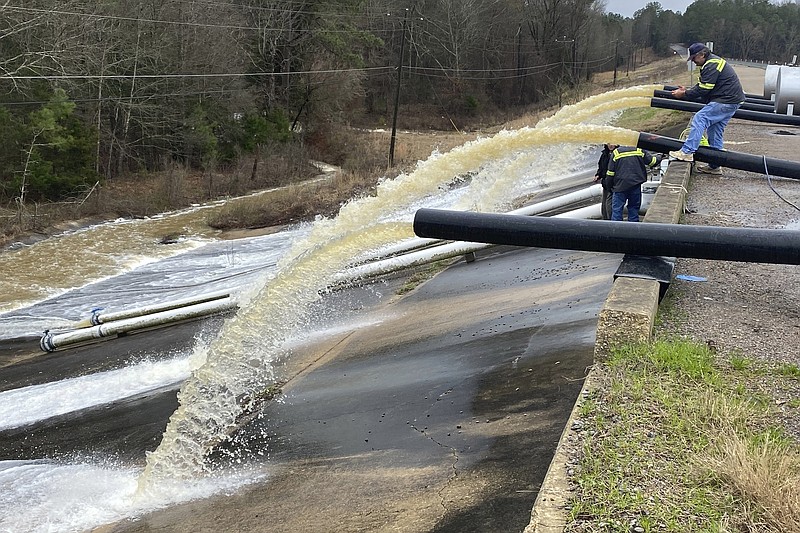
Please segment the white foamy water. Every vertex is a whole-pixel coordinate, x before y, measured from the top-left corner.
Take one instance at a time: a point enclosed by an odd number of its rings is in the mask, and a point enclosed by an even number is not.
[[[118,369],[0,392],[0,430],[22,427],[52,418],[142,395],[181,383],[196,369],[205,364],[206,350],[200,347],[174,358],[157,361],[144,361]],[[355,322],[347,321],[308,331],[298,331],[298,336],[287,339],[287,343],[296,348],[306,344],[378,324],[384,319],[374,315]]]
[[[229,492],[240,487],[265,480],[268,474],[266,470],[251,469],[219,474],[213,478],[199,478],[184,482],[176,481],[168,482],[143,493],[137,493],[137,480],[141,473],[139,469],[91,464],[62,464],[45,461],[0,461],[0,533],[62,533],[87,531],[98,526],[136,517],[155,510],[184,502]]]
[[[115,370],[0,392],[0,430],[28,425],[38,421],[77,411],[111,403],[118,400],[142,394],[181,382],[189,376],[193,366],[197,367],[201,362],[188,355],[183,357],[164,361],[145,362]]]

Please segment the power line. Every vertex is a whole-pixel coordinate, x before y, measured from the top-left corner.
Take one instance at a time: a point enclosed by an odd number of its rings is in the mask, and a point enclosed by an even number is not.
[[[109,15],[101,15],[89,13],[64,11],[60,10],[49,10],[34,8],[29,8],[14,6],[3,6],[3,10],[7,10],[30,13],[64,15],[85,17],[90,19],[111,20],[116,20],[134,22],[157,23],[166,24],[181,25],[197,27],[205,27],[231,29],[250,30],[265,29],[256,27],[229,25],[217,25],[165,20],[151,19],[135,17],[129,17]]]
[[[419,71],[422,73],[429,72],[435,72],[478,73],[494,73],[513,72],[528,71],[528,73],[534,73],[538,71],[548,70],[553,67],[562,65],[560,61],[557,62],[525,67],[477,69],[458,69],[435,67],[428,67],[412,66],[406,67],[410,70]],[[598,64],[609,61],[614,56],[608,56],[592,60],[571,62],[564,62],[568,65],[573,64],[578,66]]]
[[[221,78],[244,77],[273,76],[283,76],[317,74],[335,74],[359,72],[372,72],[384,70],[394,70],[391,66],[342,69],[315,70],[280,72],[234,73],[188,74],[153,74],[119,75],[51,75],[25,76],[4,75],[0,76],[0,80],[38,80],[42,79],[51,80],[96,79],[170,79],[193,78]]]
[[[8,75],[0,76],[0,80],[31,80],[44,79],[48,80],[93,79],[102,79],[106,80],[119,79],[164,79],[197,78],[222,78],[245,77],[306,75],[311,74],[334,74],[358,72],[373,72],[395,70],[395,66],[377,66],[360,68],[275,72],[238,73],[182,74],[138,74],[114,75],[110,74],[100,75],[53,75],[19,76]],[[550,69],[561,64],[560,62],[517,68],[461,69],[434,67],[408,66],[408,69],[424,75],[436,73],[449,74],[478,74],[483,73],[492,74],[508,72],[526,72],[509,77],[519,77]],[[601,58],[589,61],[569,62],[564,64],[584,65],[599,64],[609,61],[613,56]]]
[[[299,9],[307,7],[307,2],[294,2],[283,0],[280,8],[276,7],[270,7],[256,6],[223,2],[211,2],[196,0],[171,0],[176,3],[180,3],[213,7],[228,6],[233,8],[251,11],[258,11],[284,13],[288,11],[294,15],[312,15],[323,16],[327,18],[334,17],[366,17],[376,19],[385,19],[389,16],[394,16],[394,13],[388,13],[384,10],[375,11],[371,13],[368,11],[361,12],[343,13],[340,11],[312,11],[304,9]],[[292,6],[298,6],[298,9],[293,9]]]
[[[544,69],[562,64],[560,61],[555,63],[552,63],[520,68],[515,67],[513,68],[502,68],[480,69],[458,69],[435,67],[426,67],[412,66],[406,67],[412,70],[425,71],[448,72],[479,73],[512,72],[518,72],[521,70],[533,70]]]
[[[414,71],[417,75],[428,78],[451,79],[453,73],[459,74],[458,79],[467,80],[497,80],[521,78],[534,74],[547,72],[559,66],[561,62],[521,68],[485,69],[447,69],[443,68],[410,66],[406,67],[409,71]],[[109,96],[101,98],[91,98],[69,99],[68,102],[81,103],[144,100],[159,98],[201,96],[242,92],[244,88],[209,90],[194,92],[166,93],[155,93],[144,95],[135,95]],[[0,105],[10,106],[25,105],[44,105],[50,101],[20,101],[4,102],[0,101]],[[393,70],[396,68],[387,66],[368,69],[353,69],[337,71],[307,71],[311,73],[347,72],[351,70],[370,70],[370,73],[381,71]],[[86,79],[135,78],[131,76],[79,76],[71,78]],[[283,75],[287,73],[255,73],[253,74],[232,74],[224,75],[229,77],[255,75]],[[184,75],[140,75],[136,78],[171,77],[184,77]],[[586,62],[585,65],[603,63],[613,58],[608,57]],[[526,72],[509,75],[496,75],[505,72],[518,72],[522,70]],[[464,74],[481,74],[493,74],[489,76],[464,76]],[[38,79],[47,77],[31,77],[13,78],[16,79]],[[13,77],[0,77],[0,79],[10,79]],[[302,74],[299,71],[288,74]],[[197,77],[202,77],[207,75],[193,75]]]
[[[142,23],[175,25],[197,27],[254,31],[286,31],[286,28],[278,28],[238,25],[214,24],[157,19],[114,15],[106,15],[91,13],[50,9],[32,8],[4,5],[0,10],[6,10],[30,13],[63,15],[83,17],[99,20],[113,20]],[[393,14],[381,11],[374,14],[345,14],[338,12],[319,12],[298,10],[290,13],[295,14],[302,14],[317,15],[325,18],[338,17],[346,17],[350,19],[357,17],[363,17],[384,20]],[[286,9],[239,5],[241,4],[203,2],[196,0],[174,0],[182,3],[197,4],[211,7],[228,6],[240,9],[282,12]],[[547,47],[537,48],[536,43],[523,42],[522,47],[542,52],[546,52],[557,47]],[[354,30],[345,29],[338,30],[319,28],[314,31],[325,33],[350,33]],[[370,29],[371,33],[392,32],[396,29],[378,30]],[[614,41],[610,41],[601,45],[608,48]],[[435,20],[430,17],[422,17],[429,22]],[[517,46],[511,41],[506,41],[505,44]],[[297,5],[306,5],[299,2]]]
[[[100,98],[87,98],[67,99],[66,102],[77,103],[104,102],[117,101],[127,102],[133,100],[144,100],[160,98],[201,96],[219,94],[228,94],[244,91],[239,87],[238,89],[228,89],[210,90],[194,92],[168,93],[156,93],[145,95],[123,96],[108,96]],[[29,105],[44,105],[51,102],[48,100],[13,101],[9,102],[0,101],[0,105],[6,106]]]
[[[520,74],[513,74],[497,76],[458,76],[457,79],[462,80],[480,80],[487,81],[523,78],[531,75],[544,73],[560,67],[560,63],[559,63],[537,71]],[[433,72],[420,73],[419,75],[427,77],[451,79],[454,77],[443,73],[438,74]],[[488,73],[492,71],[484,71]]]
[[[244,93],[248,92],[247,87],[237,87],[239,88],[220,89],[196,91],[186,91],[170,93],[156,93],[132,95],[123,95],[88,98],[70,98],[65,101],[75,103],[108,102],[127,102],[135,100],[148,100],[160,98],[181,97],[206,96],[221,94]],[[50,103],[50,100],[5,101],[0,100],[0,106],[44,105]],[[326,81],[312,81],[311,84],[320,86],[325,85]]]
[[[91,13],[67,11],[51,9],[28,8],[17,6],[3,6],[1,9],[6,10],[29,13],[57,15],[75,16],[98,20],[113,20],[129,22],[160,24],[195,27],[226,29],[253,31],[286,31],[286,28],[273,28],[253,26],[236,25],[214,24],[156,19],[136,17],[112,15],[104,15]],[[314,31],[325,33],[352,33],[354,30],[346,29],[338,30],[319,28]]]

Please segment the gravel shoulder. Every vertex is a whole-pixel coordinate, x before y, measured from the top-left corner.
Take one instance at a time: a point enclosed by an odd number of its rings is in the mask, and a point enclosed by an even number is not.
[[[691,259],[678,259],[675,273],[704,278],[701,282],[674,280],[669,290],[668,310],[661,309],[662,321],[656,329],[656,336],[681,335],[707,344],[725,359],[735,356],[749,358],[775,368],[787,365],[800,366],[800,267],[793,265],[777,265]],[[683,224],[790,229],[800,230],[800,212],[773,193],[766,176],[733,169],[724,169],[722,177],[694,173],[691,181]],[[726,149],[788,160],[798,160],[800,156],[800,129],[735,120],[726,129]],[[768,375],[760,378],[758,385],[780,405],[786,430],[800,441],[800,412],[789,404],[800,397],[800,380],[771,380]],[[800,206],[800,180],[785,178],[771,178],[772,185],[782,197]]]

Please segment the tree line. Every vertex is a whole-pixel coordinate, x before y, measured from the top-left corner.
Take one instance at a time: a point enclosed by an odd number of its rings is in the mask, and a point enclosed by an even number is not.
[[[506,112],[547,101],[555,91],[587,81],[594,72],[631,67],[637,49],[647,48],[666,55],[672,42],[715,41],[715,50],[726,56],[783,62],[794,53],[800,31],[800,12],[795,4],[774,5],[766,0],[698,0],[681,15],[652,2],[629,18],[607,13],[600,0],[267,0],[6,0],[0,8],[0,201],[59,200],[99,181],[137,172],[157,171],[176,161],[199,170],[220,169],[246,156],[260,160],[279,144],[317,142],[344,124],[389,124],[397,101],[406,114],[441,118],[444,124],[464,123],[493,111]]]

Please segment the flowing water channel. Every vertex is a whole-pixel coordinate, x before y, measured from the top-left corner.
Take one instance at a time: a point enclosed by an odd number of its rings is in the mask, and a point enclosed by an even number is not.
[[[309,323],[309,310],[332,283],[337,273],[356,261],[372,257],[380,248],[413,237],[412,220],[415,209],[433,203],[452,187],[455,178],[471,175],[466,190],[448,208],[484,211],[502,210],[520,197],[547,186],[553,180],[573,171],[575,165],[604,142],[635,146],[639,132],[603,125],[620,109],[648,105],[654,86],[642,86],[605,93],[567,107],[535,126],[503,131],[491,137],[475,140],[444,154],[436,153],[418,165],[414,171],[379,185],[376,195],[347,203],[336,218],[319,220],[295,240],[278,261],[275,269],[249,285],[246,303],[210,343],[199,345],[192,354],[183,354],[179,368],[171,368],[172,379],[185,380],[178,395],[179,407],[170,418],[160,446],[148,455],[143,470],[98,464],[54,466],[39,462],[0,462],[0,507],[18,510],[23,516],[14,518],[18,530],[38,530],[25,517],[26,501],[41,501],[42,479],[57,485],[93,478],[87,486],[97,488],[91,497],[100,499],[105,486],[108,499],[93,506],[94,513],[79,513],[61,501],[62,508],[38,510],[37,517],[60,514],[62,530],[79,530],[180,501],[205,496],[263,478],[262,472],[218,473],[207,457],[211,447],[225,440],[249,398],[256,396],[275,380],[274,362],[291,350],[286,343]],[[194,223],[180,221],[187,239],[167,251],[153,244],[153,237],[167,232],[158,219],[92,228],[0,256],[0,282],[7,297],[0,310],[20,308],[22,303],[48,297],[73,287],[206,244],[214,238]],[[58,269],[51,274],[38,273],[34,265],[44,255],[58,257]],[[11,274],[22,271],[14,259],[27,261],[26,276]],[[197,217],[200,209],[191,214],[175,216]],[[174,229],[176,218],[168,222]]]

